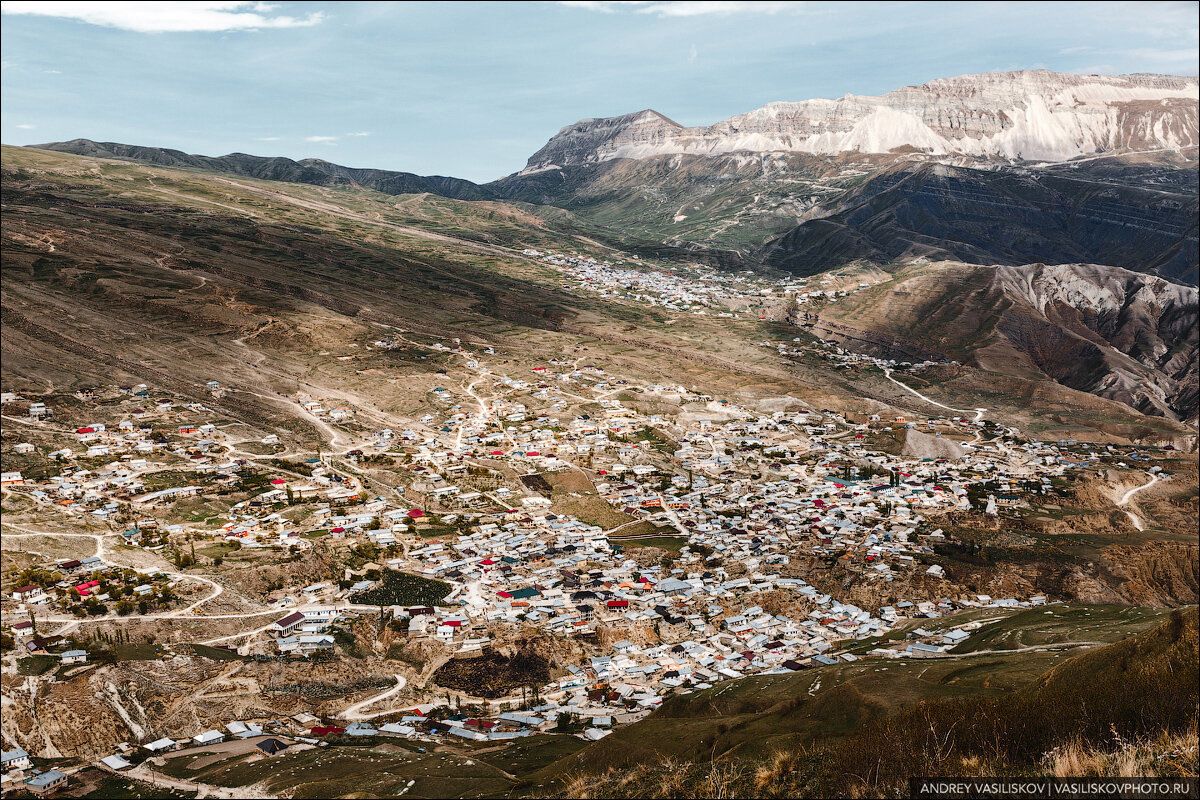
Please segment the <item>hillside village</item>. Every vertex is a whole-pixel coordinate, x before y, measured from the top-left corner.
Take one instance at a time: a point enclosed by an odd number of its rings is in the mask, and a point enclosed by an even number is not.
[[[309,745],[329,736],[453,737],[484,742],[564,729],[591,741],[651,712],[668,696],[747,676],[782,673],[866,658],[935,658],[967,639],[980,623],[942,620],[962,609],[1028,608],[1054,601],[1042,595],[1003,597],[963,594],[948,583],[934,547],[947,536],[925,518],[937,512],[1005,514],[1056,489],[1070,472],[1138,455],[1067,441],[1044,443],[988,421],[985,408],[959,412],[930,402],[928,416],[845,415],[827,408],[762,412],[667,381],[646,386],[609,372],[584,353],[547,360],[517,374],[502,374],[493,349],[450,340],[423,342],[396,330],[363,345],[372,352],[412,347],[445,358],[425,414],[393,429],[366,425],[352,404],[301,394],[285,399],[349,445],[306,451],[272,435],[248,440],[238,419],[147,385],[100,387],[75,394],[68,405],[5,393],[5,491],[45,515],[92,525],[96,556],[43,561],[6,578],[3,625],[23,658],[59,659],[63,669],[89,664],[82,624],[156,618],[201,618],[224,589],[215,573],[197,574],[197,550],[215,567],[225,553],[274,553],[297,560],[318,545],[354,554],[355,563],[314,583],[275,586],[255,609],[225,612],[253,627],[204,642],[243,659],[336,659],[356,621],[377,618],[407,639],[437,642],[450,664],[492,654],[501,628],[590,642],[582,659],[479,695],[402,675],[377,700],[406,689],[407,705],[359,703],[338,719],[227,720],[226,731],[163,731],[114,755],[116,769],[134,749],[142,756],[231,738],[279,735]],[[561,269],[569,288],[680,312],[734,314],[773,292],[798,303],[836,300],[837,292],[706,273],[699,279],[528,251]],[[761,345],[785,359],[816,355],[846,369],[879,370],[893,383],[933,365],[885,360],[801,337]],[[125,547],[156,554],[176,567],[124,568],[105,555],[104,537],[112,532]],[[889,604],[863,607],[838,594],[850,584],[919,588]],[[171,520],[178,503],[223,496],[242,498],[221,513]],[[212,380],[204,389],[216,398],[239,390]],[[19,775],[21,759],[5,751],[6,768]],[[9,450],[31,466],[10,470]],[[838,581],[816,580],[836,566]],[[26,525],[15,536],[41,535]]]

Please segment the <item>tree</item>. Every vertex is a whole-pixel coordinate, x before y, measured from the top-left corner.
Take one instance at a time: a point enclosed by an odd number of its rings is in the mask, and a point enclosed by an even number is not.
[[[116,611],[119,616],[127,616],[134,611],[134,603],[128,599],[121,599],[116,605]]]
[[[287,503],[289,506],[294,505],[295,501],[294,494],[293,490],[290,485],[286,485],[285,488]]]

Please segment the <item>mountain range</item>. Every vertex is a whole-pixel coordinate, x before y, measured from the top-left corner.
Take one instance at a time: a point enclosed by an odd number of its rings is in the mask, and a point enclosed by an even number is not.
[[[853,96],[769,105],[709,126],[685,127],[654,110],[579,122],[562,128],[514,174],[483,185],[448,177],[346,167],[316,159],[295,160],[239,154],[211,158],[165,149],[79,139],[36,146],[42,149],[325,186],[358,186],[389,194],[429,193],[462,200],[497,199],[560,207],[601,225],[612,226],[641,246],[668,246],[719,255],[718,260],[809,274],[858,260],[886,266],[921,258],[982,264],[1095,263],[1121,267],[1195,285],[1198,277],[1198,79],[1160,75],[1096,76],[1026,71],[962,76],[904,88],[876,97]]]
[[[917,153],[1022,162],[1061,161],[1108,152],[1157,149],[1176,150],[1197,146],[1197,79],[1158,75],[1101,76],[1060,74],[1047,71],[995,72],[937,80],[874,97],[847,95],[837,100],[819,99],[796,102],[776,102],[707,127],[685,127],[652,110],[605,119],[586,119],[564,128],[530,159],[522,174],[620,158],[646,158],[659,155],[794,152],[834,155],[849,152],[880,154]]]

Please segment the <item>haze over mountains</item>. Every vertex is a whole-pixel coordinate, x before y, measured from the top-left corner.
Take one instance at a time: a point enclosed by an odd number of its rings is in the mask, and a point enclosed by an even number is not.
[[[345,167],[316,159],[295,160],[235,154],[214,158],[158,148],[79,140],[38,146],[58,151],[328,186],[361,186],[390,194],[428,192],[457,199],[505,199],[566,208],[599,224],[616,226],[641,244],[683,247],[732,263],[766,265],[805,275],[859,259],[882,265],[919,257],[983,264],[1098,263],[1151,273],[1189,284],[1197,283],[1197,176],[1198,84],[1195,78],[1158,75],[1086,76],[1030,71],[961,76],[900,89],[881,96],[775,103],[706,127],[687,128],[652,110],[603,119],[586,119],[563,128],[516,173],[483,186],[455,178]]]

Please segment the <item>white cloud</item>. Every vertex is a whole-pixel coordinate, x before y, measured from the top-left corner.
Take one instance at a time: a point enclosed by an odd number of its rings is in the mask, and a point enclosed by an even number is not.
[[[186,32],[213,32],[315,26],[325,18],[322,12],[314,12],[301,17],[273,13],[279,8],[278,4],[251,1],[147,2],[46,2],[35,0],[4,0],[0,5],[0,11],[7,15],[32,15],[71,19],[95,25],[143,33]]]
[[[560,5],[610,13],[626,11],[642,14],[650,14],[661,18],[670,17],[686,17],[706,15],[759,14],[774,14],[798,10],[804,6],[804,2],[745,2],[725,0],[560,0]]]
[[[260,137],[256,138],[256,141],[261,141],[265,142],[270,141],[279,141],[281,137],[277,136],[270,136],[266,137]]]
[[[24,123],[26,124],[18,124],[16,127],[23,130],[33,130],[36,126],[32,124]]]
[[[354,137],[364,137],[372,135],[370,132],[352,132],[344,135]]]
[[[331,143],[336,141],[339,137],[335,136],[329,136],[315,135],[313,136],[304,137],[306,142],[315,143]]]

